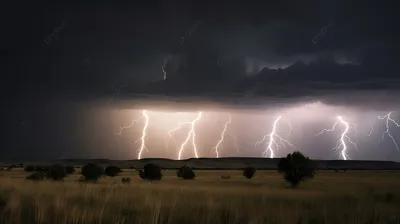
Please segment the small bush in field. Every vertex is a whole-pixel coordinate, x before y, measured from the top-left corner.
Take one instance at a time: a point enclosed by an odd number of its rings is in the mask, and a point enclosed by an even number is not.
[[[143,169],[139,171],[139,176],[143,179],[152,181],[153,180],[161,180],[162,176],[161,169],[159,166],[152,164],[146,164]]]
[[[26,177],[26,179],[34,181],[38,181],[46,179],[45,178],[45,173],[41,172],[36,172],[38,171],[31,173],[30,175]]]
[[[194,179],[196,176],[192,168],[191,168],[187,166],[182,166],[184,167],[179,168],[177,172],[177,176],[184,179]]]
[[[96,182],[97,180],[101,178],[101,177],[104,173],[104,171],[103,167],[100,166],[92,163],[90,163],[82,167],[82,171],[81,173],[85,178],[86,181],[92,181]]]
[[[75,171],[75,167],[73,166],[67,166],[65,167],[67,174],[73,174]]]
[[[300,152],[293,152],[292,154],[288,154],[285,158],[281,158],[278,165],[278,172],[282,174],[285,180],[290,183],[294,188],[301,182],[314,177],[316,169],[316,167],[313,163],[312,160],[305,156]]]
[[[130,183],[131,181],[131,179],[129,178],[122,178],[122,183]]]
[[[47,173],[47,177],[53,180],[62,180],[67,176],[67,172],[64,166],[60,164],[54,164],[56,165],[51,166],[48,172]]]
[[[118,174],[122,172],[122,171],[119,167],[115,166],[108,166],[107,168],[106,166],[105,173],[108,176],[114,177],[118,175]]]
[[[24,167],[24,171],[27,172],[34,172],[35,171],[35,167],[32,165],[28,165]]]
[[[243,172],[243,176],[249,179],[250,179],[255,175],[256,169],[253,167],[246,167]]]

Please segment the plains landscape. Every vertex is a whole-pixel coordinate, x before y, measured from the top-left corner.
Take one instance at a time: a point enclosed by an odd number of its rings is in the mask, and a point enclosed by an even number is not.
[[[372,170],[367,167],[363,170],[339,169],[344,167],[334,168],[327,166],[317,172],[313,179],[305,181],[295,188],[289,186],[278,172],[272,169],[275,160],[267,159],[253,159],[271,166],[270,170],[259,168],[252,179],[246,179],[241,168],[225,169],[216,165],[237,164],[238,159],[211,160],[207,163],[207,159],[196,159],[181,161],[149,159],[142,161],[126,161],[94,160],[90,162],[106,165],[120,165],[122,171],[118,176],[112,177],[104,176],[95,183],[86,183],[79,181],[81,169],[77,169],[61,181],[44,180],[38,181],[27,180],[28,173],[21,168],[0,171],[0,190],[1,204],[0,223],[134,223],[205,223],[233,223],[237,224],[282,223],[400,223],[400,177],[400,170]],[[137,170],[147,163],[158,164],[169,169],[162,169],[163,179],[156,181],[148,181],[140,179]],[[179,179],[173,166],[179,167],[186,164],[192,165],[197,178],[191,180]],[[72,164],[78,168],[88,161],[67,160],[63,164]],[[130,178],[130,183],[123,183],[121,178]],[[202,169],[196,169],[196,164],[203,164]],[[353,164],[351,161],[337,161],[341,163]],[[251,159],[246,159],[244,163],[251,163]]]

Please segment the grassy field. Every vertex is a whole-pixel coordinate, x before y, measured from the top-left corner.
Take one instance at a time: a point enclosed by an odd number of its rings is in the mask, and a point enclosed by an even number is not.
[[[275,223],[330,223],[334,224],[349,223],[400,223],[400,172],[380,171],[355,171],[341,172],[323,171],[317,174],[315,178],[302,184],[296,189],[290,189],[275,171],[258,171],[253,179],[248,180],[243,177],[241,171],[197,171],[197,180],[178,180],[174,171],[165,171],[163,180],[150,183],[140,180],[136,172],[132,170],[125,170],[119,177],[102,179],[95,184],[78,183],[79,175],[71,175],[62,182],[53,182],[48,180],[37,182],[25,180],[27,174],[21,168],[12,171],[0,171],[0,223],[21,223],[25,224],[46,223],[51,224],[68,223],[153,223],[211,224],[228,223],[242,224]],[[121,177],[130,177],[133,181],[128,184],[121,184]],[[230,175],[231,179],[221,179],[221,175]]]

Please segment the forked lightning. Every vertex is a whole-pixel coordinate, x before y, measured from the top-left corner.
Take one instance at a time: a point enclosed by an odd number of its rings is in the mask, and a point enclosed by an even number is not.
[[[231,123],[231,117],[229,114],[228,117],[229,117],[227,122],[225,123],[223,131],[221,133],[220,138],[218,142],[215,147],[212,148],[215,150],[216,158],[219,158],[219,148],[222,147],[223,142],[224,140],[228,125]]]
[[[332,127],[331,129],[324,129],[318,134],[316,135],[318,136],[324,133],[325,132],[330,132],[334,131],[339,122],[345,126],[345,130],[342,133],[340,138],[337,142],[337,145],[332,149],[335,150],[340,150],[340,154],[343,160],[348,160],[349,158],[348,154],[347,153],[348,145],[347,147],[346,141],[353,145],[356,149],[358,149],[357,146],[351,139],[347,134],[348,134],[350,128],[350,124],[341,117],[343,116],[338,116],[336,121]],[[352,123],[354,129],[355,126],[356,125]]]
[[[390,112],[384,116],[378,116],[378,119],[381,120],[385,120],[385,124],[386,130],[383,132],[381,137],[383,141],[385,135],[389,136],[389,137],[392,141],[396,148],[396,149],[400,151],[399,147],[393,135],[391,134],[390,129],[390,124],[394,124],[396,127],[400,127],[400,124],[398,123],[392,118],[391,117],[392,112]],[[374,128],[372,128],[368,136],[372,135],[373,129]]]
[[[141,138],[140,138],[135,142],[141,141],[141,143],[139,149],[137,150],[138,152],[137,159],[141,159],[142,153],[144,149],[147,149],[145,141],[145,139],[147,135],[147,129],[149,122],[149,118],[148,114],[146,110],[142,110],[142,118],[140,119],[145,119],[145,123],[143,128]],[[117,135],[121,135],[123,130],[129,128],[133,127],[134,125],[138,120],[134,120],[130,125],[121,127],[119,133],[118,131]]]
[[[190,131],[189,131],[185,140],[182,144],[179,149],[178,156],[178,160],[180,160],[183,152],[187,143],[188,143],[190,139],[192,140],[192,144],[195,155],[196,158],[200,158],[198,156],[197,147],[195,141],[195,135],[196,137],[195,131],[196,123],[201,119],[203,112],[199,112],[197,117],[192,121],[190,123]]]
[[[275,158],[275,149],[273,148],[276,148],[276,150],[280,148],[280,146],[275,139],[276,138],[278,138],[281,144],[281,145],[285,146],[285,144],[286,144],[294,148],[297,148],[287,140],[283,138],[276,133],[277,131],[277,125],[279,121],[281,118],[281,116],[277,116],[279,117],[274,121],[271,133],[264,136],[262,140],[255,143],[255,146],[262,143],[266,141],[267,137],[269,137],[269,140],[266,145],[266,149],[263,153],[262,155],[265,157],[269,154],[269,158]]]

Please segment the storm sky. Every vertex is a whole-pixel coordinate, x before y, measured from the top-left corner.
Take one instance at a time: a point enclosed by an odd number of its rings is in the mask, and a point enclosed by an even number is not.
[[[262,156],[263,146],[254,148],[254,143],[272,130],[272,125],[277,116],[283,115],[278,130],[280,135],[293,143],[297,148],[282,147],[276,157],[295,150],[303,151],[312,158],[335,159],[339,153],[332,150],[345,127],[339,125],[337,131],[314,136],[324,128],[331,128],[339,115],[357,125],[348,134],[360,147],[348,151],[351,159],[386,160],[400,160],[400,153],[388,135],[381,141],[381,134],[386,130],[385,121],[377,118],[392,111],[391,118],[400,122],[398,62],[400,58],[398,2],[392,1],[326,1],[225,1],[171,1],[133,2],[129,4],[103,2],[79,4],[66,3],[7,3],[1,20],[4,33],[1,44],[7,57],[2,68],[3,133],[4,139],[0,155],[1,159],[48,159],[72,157],[77,158],[135,159],[143,124],[140,120],[134,127],[117,136],[120,127],[141,116],[141,110],[146,109],[149,113],[148,152],[143,153],[144,157],[161,157],[176,158],[176,147],[171,144],[167,150],[164,143],[169,129],[182,122],[195,118],[197,111],[205,111],[197,132],[200,156],[215,157],[212,147],[217,142],[229,114],[232,120],[221,156]],[[390,134],[400,142],[400,132],[392,122]],[[181,129],[176,140],[181,143],[186,132]],[[185,158],[194,156],[189,146],[185,152]],[[187,117],[180,115],[175,112],[188,112]],[[373,126],[375,131],[368,136]]]

